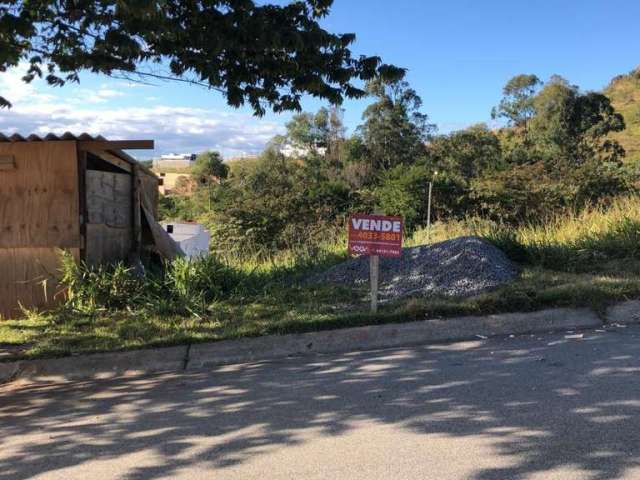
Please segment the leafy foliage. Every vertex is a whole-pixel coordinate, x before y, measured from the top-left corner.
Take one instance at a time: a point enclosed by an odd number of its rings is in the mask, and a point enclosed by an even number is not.
[[[307,242],[313,242],[331,235],[334,222],[350,208],[352,195],[347,185],[339,179],[331,176],[331,171],[323,168],[318,158],[311,157],[303,161],[290,159],[274,150],[269,150],[254,164],[252,169],[236,173],[232,171],[230,178],[215,191],[213,216],[209,219],[218,246],[223,249],[256,253],[300,247]]]
[[[623,115],[626,129],[609,135],[611,138],[619,142],[626,152],[627,161],[637,166],[640,161],[640,67],[627,74],[619,76],[613,79],[604,91],[604,93],[610,100],[615,109]]]
[[[191,172],[199,181],[202,184],[208,184],[215,180],[220,181],[226,179],[228,175],[229,169],[227,165],[223,163],[223,160],[219,152],[211,151],[206,151],[201,153],[197,156]]]
[[[368,93],[374,98],[374,102],[366,108],[363,114],[364,122],[359,130],[366,148],[366,154],[372,167],[377,170],[388,169],[401,164],[408,165],[425,156],[425,143],[435,127],[428,123],[428,116],[421,112],[422,100],[406,81],[387,82],[382,79],[376,79],[369,82],[366,88]]]
[[[342,110],[335,107],[330,109],[322,107],[316,114],[305,112],[294,115],[291,121],[286,124],[287,134],[282,137],[277,137],[272,141],[272,145],[279,149],[290,146],[296,150],[300,156],[315,154],[334,153],[338,147],[338,145],[344,138],[345,129],[342,123]]]
[[[485,124],[478,124],[462,130],[434,138],[428,147],[428,151],[434,163],[434,167],[443,172],[449,172],[459,177],[466,182],[488,172],[504,167],[500,141],[496,134],[490,131]]]
[[[164,198],[165,210],[197,219],[209,225],[218,252],[265,258],[284,250],[313,252],[343,235],[344,221],[351,212],[379,210],[404,217],[407,235],[426,224],[429,182],[433,184],[432,220],[437,222],[479,217],[497,224],[514,226],[530,223],[542,223],[558,215],[576,214],[595,205],[606,206],[619,196],[638,191],[636,174],[622,163],[624,151],[610,135],[624,128],[624,121],[605,95],[582,91],[557,75],[543,85],[535,76],[519,76],[507,83],[502,110],[513,113],[510,123],[495,131],[482,124],[444,135],[435,135],[422,110],[420,96],[405,82],[372,81],[366,86],[374,102],[366,109],[361,128],[346,138],[340,110],[328,109],[296,115],[287,125],[287,134],[276,139],[258,159],[234,163],[226,181],[211,188],[209,209],[204,194],[197,192],[188,203]]]
[[[535,75],[529,74],[522,74],[514,77],[507,82],[503,89],[504,96],[499,105],[492,110],[492,118],[502,117],[508,120],[511,126],[526,128],[526,123],[535,113],[535,109],[533,103],[533,99],[538,87],[542,84],[541,80]]]
[[[122,2],[115,0],[64,2],[49,0],[25,1],[11,0],[0,4],[0,72],[26,59],[30,65],[25,81],[44,76],[49,84],[60,86],[69,81],[78,82],[81,70],[134,79],[180,81],[222,91],[230,105],[237,107],[248,103],[259,116],[266,112],[265,103],[275,111],[299,110],[301,96],[306,93],[339,105],[345,97],[358,98],[366,93],[352,81],[370,79],[374,77],[397,78],[403,75],[403,69],[381,63],[380,57],[353,56],[348,46],[355,40],[355,34],[333,34],[323,29],[318,21],[330,11],[332,0],[315,0],[297,1],[283,5],[257,4],[253,0],[179,1]],[[1,106],[10,106],[9,100],[0,97]]]
[[[603,162],[620,162],[625,152],[617,142],[606,137],[613,132],[619,132],[625,128],[624,119],[612,106],[610,100],[603,94],[592,92],[580,93],[578,87],[570,85],[560,77],[554,77],[533,100],[536,115],[531,122],[531,129],[536,149],[553,162],[565,161],[572,165],[579,165],[590,159],[596,159]]]
[[[77,312],[84,314],[92,314],[102,310],[121,309],[138,302],[142,294],[142,285],[135,276],[132,269],[121,263],[111,266],[101,266],[90,268],[83,264],[78,264],[73,256],[67,252],[62,252],[60,285],[64,288],[66,299],[66,306]]]
[[[120,262],[113,265],[92,267],[76,262],[70,253],[62,252],[60,284],[66,297],[65,308],[73,312],[85,315],[95,315],[104,311],[135,310],[166,314],[189,315],[200,315],[206,313],[212,303],[230,293],[238,284],[238,277],[215,257],[211,256],[191,260],[180,258],[166,264],[160,269],[154,269],[147,271],[144,277],[137,276],[133,270]]]

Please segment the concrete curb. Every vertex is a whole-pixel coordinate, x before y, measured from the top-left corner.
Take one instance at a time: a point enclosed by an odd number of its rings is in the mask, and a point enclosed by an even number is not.
[[[67,380],[111,378],[116,376],[201,369],[217,365],[281,358],[292,356],[328,353],[339,353],[417,345],[474,338],[478,335],[489,337],[502,335],[549,332],[562,330],[601,327],[603,323],[596,313],[589,309],[560,308],[524,313],[512,313],[483,316],[472,316],[394,324],[376,325],[300,334],[278,335],[165,348],[75,356],[55,359],[26,360],[0,363],[0,384],[19,379],[35,382],[55,382]],[[630,308],[625,302],[610,310],[618,316],[624,315]]]
[[[173,372],[182,371],[186,366],[188,346],[180,346],[156,349],[150,349],[120,352],[113,352],[45,359],[27,360],[0,363],[0,384],[19,379],[35,382],[58,382],[66,380],[97,379],[157,372]]]
[[[605,320],[607,324],[636,324],[640,323],[640,301],[636,300],[633,300],[625,302],[609,307],[606,311],[605,316]]]
[[[473,338],[477,335],[488,336],[543,332],[573,328],[601,327],[602,322],[594,312],[588,309],[554,309],[528,313],[516,313],[452,318],[440,320],[428,320],[397,324],[387,324],[308,333],[277,336],[270,336],[192,345],[187,369],[196,369],[228,363],[241,363],[247,361],[265,360],[299,355],[325,353],[338,353],[362,350],[368,350],[416,345]]]

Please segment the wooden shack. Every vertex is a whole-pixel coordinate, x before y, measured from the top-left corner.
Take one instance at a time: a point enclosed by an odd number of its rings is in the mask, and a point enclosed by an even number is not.
[[[18,315],[22,307],[37,308],[49,306],[60,299],[58,283],[60,250],[69,251],[77,259],[93,265],[135,258],[143,248],[159,246],[168,257],[177,253],[156,221],[159,178],[122,150],[153,148],[153,140],[113,141],[84,134],[77,136],[67,133],[60,136],[50,134],[43,137],[13,135],[9,137],[0,134],[0,318],[11,318]]]

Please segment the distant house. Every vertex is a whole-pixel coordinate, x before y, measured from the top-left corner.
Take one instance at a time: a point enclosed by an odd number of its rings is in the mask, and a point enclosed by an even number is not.
[[[286,143],[280,147],[279,150],[281,154],[288,158],[295,158],[304,157],[312,153],[323,155],[326,153],[326,148],[322,147],[312,148],[297,146],[293,145],[289,143]]]
[[[171,169],[189,169],[194,165],[196,158],[196,154],[177,154],[173,153],[171,154],[163,155],[153,160],[153,169],[156,171],[161,171]]]
[[[157,172],[157,174],[161,180],[159,187],[160,194],[164,195],[177,194],[188,195],[192,194],[196,186],[196,182],[192,174],[188,173],[168,172]]]

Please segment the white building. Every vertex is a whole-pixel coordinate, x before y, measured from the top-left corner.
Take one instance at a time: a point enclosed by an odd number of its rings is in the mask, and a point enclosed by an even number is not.
[[[163,222],[162,225],[169,235],[173,239],[188,258],[195,258],[207,255],[209,252],[210,234],[203,225],[195,223],[175,222]]]
[[[184,169],[192,167],[196,159],[196,154],[180,154],[173,153],[169,154],[163,155],[153,160],[153,168],[158,170],[170,168],[177,168]]]
[[[323,155],[326,153],[326,148],[322,147],[315,148],[313,150],[305,147],[301,147],[295,146],[289,143],[284,143],[279,149],[281,154],[288,158],[297,158],[304,157],[312,153]]]

